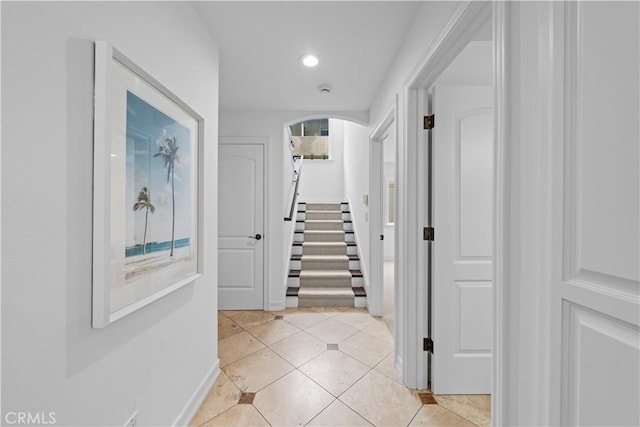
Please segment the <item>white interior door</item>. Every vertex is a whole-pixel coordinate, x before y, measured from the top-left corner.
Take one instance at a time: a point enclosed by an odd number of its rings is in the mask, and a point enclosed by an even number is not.
[[[218,273],[219,309],[263,309],[264,276],[264,146],[256,144],[219,144],[219,204]]]
[[[491,392],[492,304],[492,277],[493,170],[493,133],[492,88],[488,86],[437,86],[434,91],[435,126],[433,132],[433,225],[435,229],[432,269],[432,337],[434,344],[432,364],[432,391],[438,394],[483,394]]]
[[[556,393],[550,400],[554,421],[564,425],[597,425],[640,426],[640,297],[639,202],[640,32],[640,6],[638,2],[567,2],[563,9],[566,15],[557,37],[564,42],[566,58],[564,72],[558,76],[557,87],[566,86],[557,105],[561,132],[554,147],[555,180],[553,199],[556,203],[553,224],[554,251],[549,260],[554,266],[554,279],[551,286],[552,339],[551,344],[551,377]]]

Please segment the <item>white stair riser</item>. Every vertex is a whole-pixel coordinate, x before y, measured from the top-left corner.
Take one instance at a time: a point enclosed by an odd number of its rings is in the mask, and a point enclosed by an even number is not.
[[[298,306],[298,297],[291,297],[287,296],[286,299],[286,307],[289,308],[297,308]]]
[[[358,260],[350,260],[349,263],[349,270],[360,270],[360,261]]]
[[[357,255],[357,247],[355,246],[347,246],[347,255]]]
[[[355,241],[355,237],[354,233],[345,233],[345,241],[349,243],[354,243]]]
[[[354,307],[357,308],[366,308],[367,306],[367,300],[366,296],[362,297],[355,297],[354,300]]]
[[[287,280],[287,287],[300,287],[300,281],[299,277],[288,277]]]

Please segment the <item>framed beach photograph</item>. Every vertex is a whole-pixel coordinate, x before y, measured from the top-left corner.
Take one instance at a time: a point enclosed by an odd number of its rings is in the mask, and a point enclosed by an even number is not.
[[[201,277],[201,251],[199,235],[202,229],[201,219],[203,119],[161,84],[106,42],[95,42],[94,194],[93,243],[93,304],[92,327],[101,328]]]

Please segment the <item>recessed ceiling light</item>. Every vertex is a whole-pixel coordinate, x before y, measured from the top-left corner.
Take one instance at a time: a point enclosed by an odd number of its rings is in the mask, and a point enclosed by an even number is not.
[[[314,67],[318,65],[319,61],[317,57],[313,55],[309,54],[305,55],[301,58],[301,62],[306,66],[309,67]]]

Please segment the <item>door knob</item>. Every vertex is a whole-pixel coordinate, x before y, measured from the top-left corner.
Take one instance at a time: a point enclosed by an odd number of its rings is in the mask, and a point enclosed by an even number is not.
[[[257,240],[261,240],[262,239],[262,235],[261,234],[257,234],[254,236],[249,236],[249,238]]]

